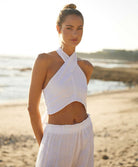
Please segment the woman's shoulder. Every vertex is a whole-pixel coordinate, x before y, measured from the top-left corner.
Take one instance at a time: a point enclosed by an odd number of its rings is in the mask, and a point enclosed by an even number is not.
[[[91,62],[87,60],[79,58],[78,57],[78,61],[83,65],[81,66],[85,66],[83,67],[90,70],[94,70],[92,69],[94,68]]]
[[[52,58],[51,57],[49,53],[42,53],[38,54],[38,55],[36,59],[37,61],[41,61],[40,62],[45,60],[48,61]]]
[[[36,62],[37,62],[42,65],[46,65],[50,64],[53,60],[53,56],[55,52],[56,51],[51,51],[53,52],[46,53],[42,53],[38,54],[37,59],[36,57]]]

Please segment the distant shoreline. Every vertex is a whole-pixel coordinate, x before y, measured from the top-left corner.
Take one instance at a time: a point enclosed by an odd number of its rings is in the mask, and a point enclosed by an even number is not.
[[[92,75],[91,78],[92,79],[97,79],[107,81],[121,81],[129,85],[137,85],[138,83],[138,63],[137,65],[136,63],[134,68],[132,63],[132,67],[119,67],[111,68],[107,68],[96,66],[94,66],[94,70]],[[26,71],[30,71],[33,69],[29,67],[25,68],[17,69],[15,67],[15,70],[18,70],[22,72]]]
[[[110,49],[102,49],[104,50],[90,53],[78,53],[78,56],[82,58],[89,58],[104,59],[120,60],[121,60],[133,62],[137,62],[136,61],[138,62],[138,50],[126,50]]]
[[[99,67],[95,66],[94,69],[93,73],[91,77],[91,79],[98,79],[108,81],[121,81],[125,83],[129,86],[138,85],[138,64],[137,67],[123,68],[120,67],[116,68],[107,68]]]
[[[125,63],[119,60],[114,60],[114,61],[107,59],[91,59],[91,58],[87,60],[89,61],[93,64],[94,68],[94,69],[89,86],[88,91],[88,95],[90,95],[89,93],[96,94],[102,92],[113,90],[119,90],[126,87],[130,88],[135,86],[138,85],[138,63],[136,62],[129,61]],[[1,97],[0,100],[0,104],[10,103],[12,102],[16,104],[16,102],[23,100],[27,100],[27,96],[28,94],[32,68],[34,61],[33,59],[25,59],[21,58],[19,59],[1,59],[0,64],[0,75],[1,79],[0,90]],[[108,82],[102,82],[104,81],[112,81]],[[112,82],[113,81],[115,81],[117,82]]]
[[[0,106],[1,110],[4,106],[4,108],[7,107],[7,108],[14,107],[22,106],[26,105],[27,108],[27,105],[28,99],[21,99],[23,100],[19,99],[21,100],[11,100],[13,101],[9,100],[8,100],[2,103],[0,103]],[[129,91],[130,91],[130,88],[128,87],[126,88],[121,90],[119,89],[113,90],[109,90],[101,92],[99,92],[87,95],[87,97],[91,97],[96,96],[110,94],[119,92],[118,93]],[[42,97],[40,103],[41,105],[45,105],[44,99]],[[138,90],[138,86],[134,86],[136,87],[132,87],[131,90]]]
[[[136,67],[136,65],[133,67],[134,66],[126,68],[121,67],[113,68],[106,68],[102,67],[94,66],[94,70],[92,75],[91,78],[92,80],[97,79],[95,80],[109,81],[113,81],[122,82],[127,85],[126,86],[126,87],[130,88],[134,87],[138,85],[138,64]],[[3,105],[9,104],[13,104],[18,105],[18,102],[27,101],[27,98],[25,98],[17,99],[19,98],[12,100],[3,100],[0,102],[0,106]],[[27,71],[31,71],[33,69],[29,68],[25,68],[21,69],[17,69],[23,72]],[[101,91],[101,92],[94,93],[92,92],[93,95],[98,94],[103,92]],[[120,91],[119,87],[117,90],[117,88],[114,90],[119,91]],[[109,92],[113,90],[107,90],[108,93]],[[106,90],[103,91],[104,93]]]

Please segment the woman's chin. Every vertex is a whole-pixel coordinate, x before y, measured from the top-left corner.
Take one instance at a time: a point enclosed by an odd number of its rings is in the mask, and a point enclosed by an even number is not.
[[[70,47],[75,47],[80,43],[76,42],[71,42],[70,45]]]

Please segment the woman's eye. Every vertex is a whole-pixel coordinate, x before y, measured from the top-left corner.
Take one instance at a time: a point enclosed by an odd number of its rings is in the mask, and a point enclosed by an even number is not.
[[[72,29],[70,28],[66,28],[70,30]]]
[[[78,28],[78,30],[82,30],[84,28]]]

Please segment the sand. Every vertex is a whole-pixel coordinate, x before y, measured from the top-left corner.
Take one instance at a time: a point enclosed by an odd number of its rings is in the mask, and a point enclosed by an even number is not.
[[[92,95],[87,97],[87,110],[91,117],[93,123],[94,135],[94,142],[95,146],[94,153],[95,163],[95,167],[120,167],[118,166],[127,167],[134,167],[138,166],[138,88],[137,87],[133,88],[120,91],[105,92],[100,94]],[[33,137],[33,132],[31,127],[29,115],[27,109],[26,101],[22,102],[15,102],[17,103],[5,104],[1,104],[0,107],[0,167],[34,167],[39,147],[36,141]],[[40,108],[43,113],[45,108],[43,102]]]

